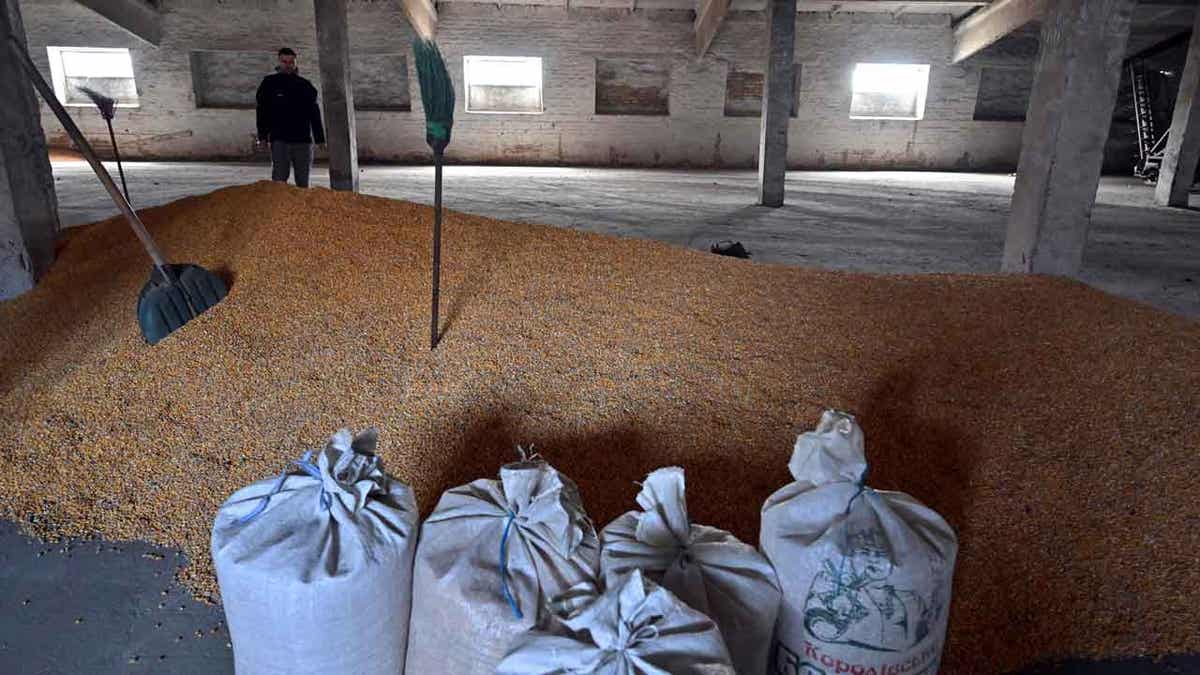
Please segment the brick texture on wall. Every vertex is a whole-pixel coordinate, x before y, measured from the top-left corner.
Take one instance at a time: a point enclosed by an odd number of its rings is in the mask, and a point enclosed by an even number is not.
[[[444,3],[439,6],[439,43],[460,96],[448,159],[455,162],[712,167],[749,167],[755,165],[759,134],[759,118],[725,115],[729,71],[762,72],[766,19],[758,12],[730,12],[705,57],[695,58],[692,11],[569,9],[561,7]],[[803,68],[797,111],[790,127],[789,164],[797,168],[1013,169],[1018,158],[1021,122],[974,120],[981,66],[949,63],[953,37],[948,15],[919,15],[798,13],[795,61]],[[165,30],[159,47],[144,42],[71,0],[21,0],[30,46],[39,67],[47,68],[46,45],[130,48],[142,106],[119,111],[115,122],[122,153],[134,158],[209,159],[250,157],[254,110],[198,107],[190,54],[195,50],[272,52],[285,44],[300,53],[301,72],[319,86],[312,3],[305,0],[161,0]],[[398,64],[408,75],[402,84],[373,80],[389,100],[400,100],[395,86],[407,87],[411,110],[361,110],[356,114],[360,159],[425,162],[428,155],[413,60],[383,56],[409,53],[412,34],[396,2],[351,2],[351,55]],[[544,76],[542,115],[465,113],[461,95],[463,55],[541,56]],[[856,62],[929,63],[931,72],[925,120],[849,120],[851,73]],[[667,115],[598,114],[597,65],[609,59],[658,63],[665,73]],[[94,112],[75,107],[81,127],[106,148],[104,124]],[[67,144],[58,122],[44,108],[43,125],[52,143]]]
[[[1024,121],[1032,88],[1034,73],[1033,68],[984,67],[981,72],[980,83],[974,118],[978,120],[991,120]]]
[[[725,115],[729,117],[756,117],[761,115],[763,90],[764,86],[764,76],[762,72],[748,72],[731,69],[728,73],[726,82]]]
[[[596,82],[595,87],[596,113],[604,115],[641,115],[664,116],[669,115],[670,67],[664,63],[642,59],[596,58]]]
[[[725,100],[725,117],[761,117],[764,76],[762,72],[751,72],[730,68],[727,74]],[[798,116],[800,94],[802,87],[802,64],[796,63],[793,67],[793,100],[789,115],[794,118]]]

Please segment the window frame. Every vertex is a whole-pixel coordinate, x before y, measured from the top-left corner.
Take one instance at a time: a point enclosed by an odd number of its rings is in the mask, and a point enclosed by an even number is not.
[[[94,47],[46,46],[51,75],[51,84],[56,97],[64,107],[95,107],[91,101],[70,101],[66,88],[67,75],[62,57],[64,52],[77,53],[123,53],[129,59],[131,78],[134,88],[139,100],[135,103],[117,101],[114,107],[132,109],[140,108],[141,96],[133,66],[132,52],[129,48],[121,47]]]
[[[540,56],[496,56],[480,54],[465,54],[463,58],[463,108],[465,113],[487,115],[544,115],[546,111],[545,94],[544,58]],[[472,60],[502,61],[521,63],[537,61],[538,79],[537,86],[539,110],[516,111],[510,110],[479,110],[470,108],[471,70],[471,64]],[[477,85],[481,86],[501,86],[499,85]]]
[[[931,76],[931,64],[907,63],[856,62],[851,72],[850,103],[849,120],[878,120],[907,121],[912,122],[924,120],[927,105],[929,84]],[[854,110],[854,96],[858,91],[854,86],[854,77],[860,66],[886,66],[919,68],[923,70],[924,78],[923,82],[916,92],[916,107],[915,116],[886,115],[855,115]],[[874,90],[861,90],[865,92],[881,93]]]

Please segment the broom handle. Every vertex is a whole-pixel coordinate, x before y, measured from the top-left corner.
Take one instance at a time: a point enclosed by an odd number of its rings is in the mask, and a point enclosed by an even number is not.
[[[438,341],[438,320],[440,273],[441,228],[442,212],[442,168],[443,152],[435,152],[435,206],[433,240],[432,275],[431,348],[436,348]]]
[[[118,208],[127,220],[161,274],[167,282],[173,282],[174,278],[166,269],[166,261],[135,212],[116,186],[111,176],[100,162],[91,146],[65,110],[20,43],[10,33],[9,40],[35,87],[56,116],[81,153],[90,165]]]
[[[106,122],[110,136],[110,140],[121,181],[122,188],[126,201],[129,201],[129,194],[120,156],[112,125],[111,118],[105,117]]]

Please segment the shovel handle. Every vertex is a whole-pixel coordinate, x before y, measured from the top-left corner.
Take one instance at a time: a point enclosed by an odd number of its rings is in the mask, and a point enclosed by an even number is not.
[[[81,153],[88,162],[105,188],[140,240],[158,270],[167,281],[174,281],[174,276],[167,270],[165,259],[146,229],[107,171],[97,157],[92,147],[58,100],[50,86],[33,63],[28,53],[12,34],[7,35],[13,50],[18,56],[34,86],[51,109]]]

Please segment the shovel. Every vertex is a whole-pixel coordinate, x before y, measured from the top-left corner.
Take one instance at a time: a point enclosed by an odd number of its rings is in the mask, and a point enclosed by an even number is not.
[[[154,344],[222,300],[227,295],[227,287],[221,279],[208,270],[192,264],[168,264],[124,195],[119,191],[110,175],[98,159],[93,149],[65,110],[20,43],[10,33],[9,38],[13,49],[35,87],[56,116],[78,149],[87,161],[145,248],[154,264],[150,279],[141,290],[138,301],[137,314],[139,325],[147,342]]]
[[[113,128],[112,121],[115,116],[115,100],[90,88],[81,86],[76,88],[89,97],[97,107],[108,128],[111,144],[121,181],[122,190],[126,200],[131,202],[124,172]]]

